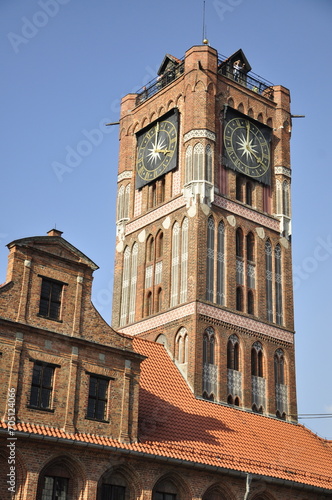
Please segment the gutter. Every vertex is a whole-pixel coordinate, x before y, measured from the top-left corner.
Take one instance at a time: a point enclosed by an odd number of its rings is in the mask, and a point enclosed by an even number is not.
[[[250,483],[254,480],[256,481],[263,480],[268,483],[286,487],[302,489],[302,490],[331,495],[332,489],[323,488],[305,483],[293,481],[293,480],[274,478],[274,477],[250,473],[242,471],[237,471],[233,469],[205,464],[201,463],[154,454],[141,451],[130,450],[116,446],[107,445],[103,445],[95,443],[90,443],[71,439],[48,436],[31,433],[27,433],[20,431],[15,431],[15,436],[27,439],[38,440],[55,444],[55,443],[95,449],[104,450],[110,452],[114,452],[141,458],[145,458],[149,460],[157,460],[175,465],[216,472],[230,476],[244,478],[246,479],[246,490],[244,500],[247,499],[250,489]],[[0,429],[0,436],[5,433],[7,436],[8,431],[4,429]]]

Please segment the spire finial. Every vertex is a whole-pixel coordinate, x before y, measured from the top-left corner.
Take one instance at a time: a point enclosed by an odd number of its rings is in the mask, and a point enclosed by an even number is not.
[[[203,37],[202,37],[203,39],[202,43],[206,45],[209,43],[206,37],[206,33],[205,18],[205,0],[203,0],[203,27],[202,31]]]

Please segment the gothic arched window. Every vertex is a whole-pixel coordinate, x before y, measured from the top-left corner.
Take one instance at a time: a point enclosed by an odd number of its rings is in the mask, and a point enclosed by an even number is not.
[[[125,189],[124,198],[124,207],[123,214],[124,218],[128,219],[129,217],[130,196],[130,184],[128,184]]]
[[[275,380],[275,384],[283,384],[285,383],[284,364],[284,354],[282,349],[277,349],[274,356],[274,368]]]
[[[124,217],[124,193],[125,189],[123,185],[119,188],[118,194],[117,207],[117,220],[122,220]]]
[[[182,226],[177,222],[173,225],[172,236],[172,248],[171,281],[171,288],[170,307],[175,306],[186,301],[187,297],[188,269],[188,254],[189,250],[188,245],[189,223],[188,218],[183,218]]]
[[[262,346],[260,342],[255,342],[252,347],[251,354],[251,374],[254,376],[259,377],[263,377],[263,350]]]
[[[265,272],[266,288],[266,301],[267,321],[273,321],[273,298],[272,294],[273,284],[272,277],[273,279],[272,270],[272,248],[271,244],[268,239],[265,244],[265,264],[266,268]]]
[[[223,221],[220,221],[218,225],[217,242],[217,293],[216,302],[220,305],[224,305],[225,301],[224,282],[225,282],[224,273],[225,251],[225,229]]]
[[[205,180],[211,183],[212,181],[212,168],[213,164],[212,159],[212,149],[210,145],[207,145],[205,151]]]
[[[205,330],[203,337],[203,363],[205,363],[214,364],[215,356],[215,336],[213,328],[209,327]]]
[[[243,233],[241,228],[236,229],[236,282],[239,286],[244,284],[244,272],[243,251]],[[241,310],[243,309],[239,309],[237,310]]]
[[[150,316],[152,313],[152,292],[150,291],[146,294],[145,307],[145,316]]]
[[[282,325],[283,321],[282,302],[282,275],[281,248],[279,244],[277,244],[275,250],[275,287],[276,321],[277,324]]]
[[[178,222],[173,225],[172,234],[172,255],[171,278],[171,299],[170,303],[171,307],[177,305],[178,303],[179,276],[179,269],[180,247],[180,226]]]
[[[214,282],[214,249],[215,227],[214,219],[211,215],[208,219],[207,230],[207,262],[206,285],[206,299],[213,302]]]
[[[266,381],[263,377],[263,348],[260,342],[256,341],[253,345],[251,351],[251,363],[252,385],[252,410],[256,412],[262,413],[265,406],[266,400]]]
[[[130,272],[131,251],[128,245],[125,249],[123,259],[122,285],[121,290],[121,297],[120,320],[120,326],[126,325],[127,321],[128,310],[129,298]]]
[[[236,310],[241,311],[243,311],[243,292],[242,287],[238,286],[236,289]]]
[[[163,255],[163,232],[161,231],[157,234],[156,241],[156,258],[158,259],[162,257]]]
[[[253,191],[253,184],[249,181],[247,182],[246,183],[246,204],[252,206],[253,200],[252,201]]]
[[[285,365],[284,354],[283,350],[279,348],[275,351],[274,360],[274,370],[275,384],[276,406],[276,416],[282,419],[286,419],[287,410],[288,404],[288,400],[287,387],[285,383]]]
[[[183,326],[178,332],[176,336],[176,356],[177,360],[180,364],[187,363],[188,359],[188,336],[187,331]]]
[[[217,388],[218,368],[215,362],[215,335],[213,327],[208,327],[205,331],[203,335],[203,396],[205,399],[214,400],[217,393]]]
[[[233,370],[239,371],[239,342],[238,337],[234,334],[229,337],[227,345],[227,368]]]
[[[198,143],[194,146],[193,153],[193,179],[194,181],[199,180],[204,180],[204,149],[202,144]]]
[[[189,225],[188,218],[184,218],[181,228],[181,263],[180,270],[181,274],[180,285],[180,303],[187,302],[188,276],[188,227]]]
[[[283,209],[283,213],[284,215],[289,217],[290,215],[290,183],[285,180],[282,185],[282,189]]]
[[[188,146],[186,150],[185,159],[185,183],[188,183],[192,181],[193,180],[192,163],[193,159],[193,155],[192,146]]]
[[[131,265],[130,282],[129,305],[129,322],[133,322],[135,320],[136,300],[136,294],[137,274],[138,252],[138,244],[135,242],[132,248]]]
[[[247,310],[248,314],[254,314],[254,308],[255,310],[254,303],[254,294],[252,290],[249,290],[247,296]]]
[[[236,200],[240,201],[241,203],[243,200],[243,180],[241,176],[237,174],[236,179]]]
[[[254,259],[255,261],[255,254],[254,250],[255,244],[253,233],[249,232],[246,238],[246,254],[247,260],[246,264],[247,270],[246,268],[247,278],[247,312],[250,314],[254,314],[254,294],[253,289],[255,289],[256,283],[256,269]]]

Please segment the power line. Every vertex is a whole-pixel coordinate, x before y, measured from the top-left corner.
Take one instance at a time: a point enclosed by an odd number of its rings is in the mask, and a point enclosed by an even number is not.
[[[330,413],[321,413],[313,414],[307,413],[309,414],[299,414],[298,417],[300,419],[307,419],[324,418],[332,418],[332,414]]]

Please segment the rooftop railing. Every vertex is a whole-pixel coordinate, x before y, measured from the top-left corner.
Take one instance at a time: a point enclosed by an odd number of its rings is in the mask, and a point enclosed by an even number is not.
[[[247,72],[239,71],[238,75],[234,73],[233,64],[222,56],[218,56],[218,73],[257,93],[266,97],[272,101],[274,97],[273,84],[252,72]],[[184,71],[184,59],[183,61],[171,69],[147,83],[148,84],[137,91],[136,106],[142,103],[181,76]]]
[[[136,105],[140,104],[155,94],[178,78],[183,74],[184,70],[184,60],[182,62],[172,68],[163,74],[152,80],[145,86],[138,90],[137,95],[136,101]]]
[[[260,94],[269,99],[273,101],[274,95],[273,84],[252,72],[247,73],[242,71],[235,72],[233,66],[233,62],[227,60],[227,58],[223,58],[223,56],[219,56],[218,61],[218,73],[221,74],[256,93]]]

